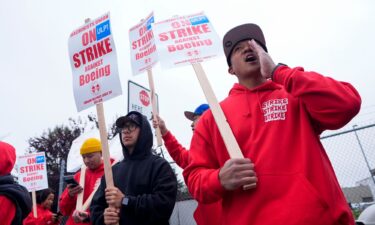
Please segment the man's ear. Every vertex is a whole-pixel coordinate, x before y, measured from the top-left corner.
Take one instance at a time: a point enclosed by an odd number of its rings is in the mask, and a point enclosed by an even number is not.
[[[235,75],[235,73],[231,65],[230,67],[229,65],[228,72],[229,73],[233,75]]]

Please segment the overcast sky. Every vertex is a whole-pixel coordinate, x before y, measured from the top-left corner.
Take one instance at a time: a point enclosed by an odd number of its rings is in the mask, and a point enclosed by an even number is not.
[[[352,83],[360,93],[363,101],[361,114],[349,124],[367,124],[375,121],[375,68],[374,64],[375,54],[375,0],[339,0],[327,1],[323,0],[307,1],[296,0],[274,1],[251,1],[247,0],[213,1],[191,0],[187,1],[173,0],[149,1],[145,0],[129,1],[68,0],[60,1],[34,0],[30,1],[12,1],[0,0],[1,35],[0,40],[0,138],[9,142],[16,147],[18,154],[22,154],[27,147],[27,138],[39,136],[49,128],[66,123],[69,117],[75,118],[96,112],[95,107],[77,113],[73,95],[72,76],[68,52],[68,38],[70,33],[84,23],[85,18],[96,18],[109,11],[111,16],[111,26],[117,52],[119,72],[123,95],[103,103],[107,125],[113,123],[117,116],[125,114],[127,109],[127,83],[129,79],[148,88],[147,73],[132,76],[129,54],[128,30],[154,10],[155,22],[170,18],[175,15],[189,15],[203,10],[221,38],[228,29],[243,23],[256,23],[262,27],[270,54],[275,62],[283,62],[292,67],[302,66],[307,70],[315,71],[334,78]],[[160,115],[165,119],[168,127],[187,148],[192,134],[189,122],[183,115],[184,110],[192,110],[206,100],[191,66],[164,70],[157,64],[153,70],[156,91],[159,96]],[[202,64],[218,99],[224,99],[236,79],[227,73],[227,65],[223,55]]]

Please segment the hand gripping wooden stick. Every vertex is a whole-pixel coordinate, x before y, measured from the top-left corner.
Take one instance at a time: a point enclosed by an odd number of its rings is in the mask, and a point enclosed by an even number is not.
[[[207,101],[209,104],[215,120],[226,147],[231,158],[244,158],[244,157],[228,123],[224,114],[219,104],[211,86],[203,69],[200,63],[192,64],[198,79],[206,97]],[[243,190],[251,189],[254,185],[243,185]]]

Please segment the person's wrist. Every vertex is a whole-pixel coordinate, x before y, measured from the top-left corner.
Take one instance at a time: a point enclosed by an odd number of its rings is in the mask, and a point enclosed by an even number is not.
[[[169,130],[167,129],[162,129],[160,130],[162,135],[163,136],[167,134]]]
[[[287,65],[282,63],[278,63],[277,66],[276,64],[271,73],[271,78],[270,76],[271,80],[274,80],[274,74],[277,69],[281,66],[287,66]]]

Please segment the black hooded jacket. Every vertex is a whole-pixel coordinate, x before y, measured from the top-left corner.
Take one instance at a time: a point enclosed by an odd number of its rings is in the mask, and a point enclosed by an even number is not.
[[[128,205],[122,205],[120,213],[120,225],[167,225],[175,204],[177,191],[177,180],[173,171],[168,162],[164,159],[158,156],[152,154],[153,137],[150,125],[146,117],[139,113],[133,111],[142,118],[140,126],[141,130],[133,153],[129,155],[128,149],[122,144],[120,131],[120,140],[123,150],[124,160],[113,166],[113,172],[114,186],[120,189],[123,194],[129,199]],[[93,198],[90,208],[91,216],[91,220],[95,225],[104,224],[104,216],[103,218],[104,209],[108,207],[105,198],[105,191],[106,185],[103,177],[100,185]]]
[[[3,176],[0,176],[0,195],[6,196],[8,198],[16,205],[16,212],[15,217],[13,220],[12,224],[16,225],[22,224],[23,219],[27,217],[27,216],[30,212],[32,207],[32,201],[28,191],[26,188],[16,183],[12,175],[7,175]],[[7,209],[3,209],[1,210],[5,210]],[[0,223],[1,225],[1,220]]]

